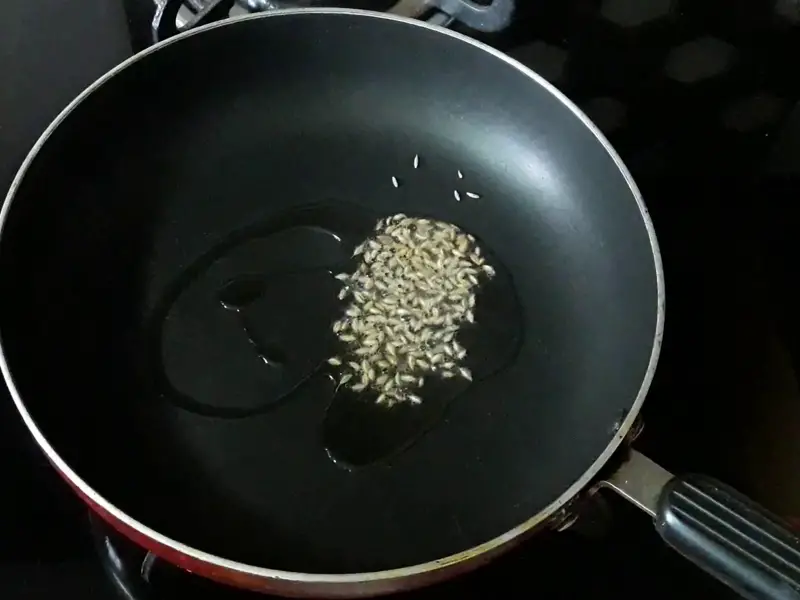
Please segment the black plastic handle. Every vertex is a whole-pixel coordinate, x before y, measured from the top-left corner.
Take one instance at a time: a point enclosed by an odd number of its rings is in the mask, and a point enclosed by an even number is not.
[[[745,598],[753,600],[800,600],[800,538],[779,518],[730,487],[706,476],[696,475],[677,477],[634,449],[627,449],[627,456],[599,485],[612,489],[653,517],[658,531],[666,543],[712,576],[726,584]]]
[[[698,566],[748,599],[800,600],[800,539],[781,521],[765,509],[725,484],[704,476],[674,477],[665,485],[658,500],[655,518],[657,530],[668,544]]]

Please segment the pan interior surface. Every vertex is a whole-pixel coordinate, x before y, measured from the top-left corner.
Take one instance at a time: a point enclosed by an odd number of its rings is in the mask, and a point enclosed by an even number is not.
[[[288,571],[320,573],[368,572],[418,564],[462,551],[501,535],[542,511],[586,472],[613,439],[618,422],[633,408],[647,371],[657,329],[658,283],[651,239],[629,182],[592,130],[543,84],[477,45],[407,22],[353,15],[309,13],[245,20],[186,37],[132,63],[86,97],[53,131],[18,186],[0,239],[0,271],[7,285],[0,325],[4,355],[26,408],[55,451],[102,497],[144,524],[184,544],[228,559]],[[347,245],[378,218],[399,212],[449,221],[475,235],[513,280],[520,321],[513,361],[457,396],[427,434],[387,462],[348,472],[329,460],[319,436],[330,394],[313,376],[318,363],[297,367],[295,395],[269,405],[260,363],[231,314],[224,313],[209,281],[269,271],[288,274],[270,289],[277,303],[269,322],[281,331],[268,353],[276,363],[306,350],[320,353],[334,290],[325,284],[291,280],[292,272],[332,268],[348,257]],[[162,386],[168,358],[184,378],[183,402]],[[177,306],[181,292],[191,286],[198,301]],[[481,198],[455,201],[453,189],[476,192]]]

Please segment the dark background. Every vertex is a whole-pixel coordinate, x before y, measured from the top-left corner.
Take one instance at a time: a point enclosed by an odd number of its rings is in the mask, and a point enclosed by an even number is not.
[[[795,0],[704,2],[657,0],[529,0],[511,32],[488,40],[540,71],[583,107],[608,135],[632,171],[651,210],[663,251],[668,294],[665,348],[644,414],[647,427],[636,445],[672,471],[704,471],[735,484],[786,517],[800,516],[800,486],[794,475],[800,467],[800,398],[795,371],[800,352],[795,271],[800,134],[796,57],[800,55],[800,10]],[[127,0],[128,14],[121,0],[6,0],[0,8],[0,187],[5,188],[36,137],[65,104],[96,77],[131,53],[130,8],[150,0]],[[628,598],[654,592],[672,595],[694,593],[723,597],[728,593],[663,547],[645,517],[615,498],[609,498],[612,518],[605,536],[585,538],[573,532],[533,540],[509,557],[467,579],[422,593],[429,598],[447,591],[473,597],[528,596],[555,598],[607,591]],[[0,396],[0,459],[4,480],[0,502],[0,598],[39,598],[79,593],[87,600],[113,597],[91,549],[84,511],[31,443],[9,399]],[[80,390],[65,390],[59,401],[79,402]],[[13,282],[2,281],[2,295],[14,293]]]

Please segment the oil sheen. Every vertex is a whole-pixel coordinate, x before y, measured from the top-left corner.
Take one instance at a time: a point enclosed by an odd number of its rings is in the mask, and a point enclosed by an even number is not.
[[[386,461],[408,447],[434,427],[445,416],[448,405],[471,386],[478,385],[512,363],[518,352],[521,341],[522,315],[510,274],[486,248],[481,246],[488,263],[495,267],[496,273],[492,279],[483,282],[476,293],[475,323],[465,323],[458,332],[456,340],[468,351],[462,364],[472,372],[472,382],[462,378],[443,379],[432,373],[425,375],[425,384],[414,393],[422,398],[422,404],[399,403],[389,406],[376,404],[376,392],[354,392],[344,387],[338,388],[328,408],[322,428],[323,443],[331,459],[342,468],[352,469]]]
[[[473,382],[457,378],[443,380],[430,373],[417,393],[424,400],[418,406],[404,403],[388,407],[376,404],[374,393],[356,393],[335,385],[336,369],[326,363],[328,357],[342,353],[331,327],[349,302],[337,299],[341,284],[334,275],[355,270],[352,250],[368,236],[381,215],[338,200],[303,207],[229,236],[184,270],[165,293],[152,318],[150,356],[161,397],[184,410],[215,419],[239,419],[269,414],[280,419],[281,405],[302,401],[309,412],[302,417],[319,428],[319,451],[326,453],[337,466],[348,470],[388,461],[428,432],[446,415],[448,405],[470,387],[480,384],[512,363],[521,345],[522,315],[511,276],[489,248],[478,242],[488,263],[495,267],[496,275],[476,288],[475,324],[464,324],[456,338],[468,353],[462,364],[472,371]]]

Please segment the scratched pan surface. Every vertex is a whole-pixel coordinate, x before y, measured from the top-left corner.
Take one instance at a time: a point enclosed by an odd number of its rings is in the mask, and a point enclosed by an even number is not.
[[[504,533],[541,511],[584,473],[612,440],[615,423],[632,408],[648,366],[656,327],[657,283],[650,239],[633,193],[615,161],[585,122],[540,82],[477,45],[408,23],[342,14],[306,14],[243,21],[188,37],[134,62],[84,99],[49,137],[20,184],[2,234],[0,270],[6,283],[0,322],[5,356],[29,412],[58,454],[102,496],[146,525],[195,548],[255,565],[304,572],[358,572],[412,565],[461,551]],[[434,397],[424,419],[399,413],[408,434],[416,426],[428,430],[401,452],[363,468],[348,470],[329,459],[323,433],[333,391],[323,360],[332,351],[330,325],[340,309],[331,273],[346,265],[350,252],[379,217],[400,212],[449,220],[475,235],[503,277],[480,309],[469,350],[477,380],[443,404]],[[249,298],[225,301],[232,281],[254,281]],[[453,189],[481,194],[479,199],[455,201]],[[398,434],[376,425],[376,440]]]

